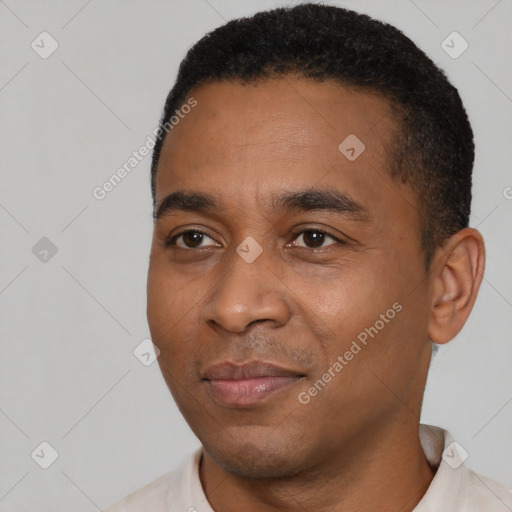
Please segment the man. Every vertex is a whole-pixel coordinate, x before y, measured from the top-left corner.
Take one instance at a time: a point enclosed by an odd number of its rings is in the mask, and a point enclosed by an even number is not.
[[[196,511],[200,512],[263,511],[512,511],[512,495],[506,488],[466,468],[448,431],[418,423],[433,344],[446,344],[461,330],[474,304],[484,271],[484,245],[480,232],[468,227],[474,147],[472,129],[457,91],[433,62],[396,28],[350,10],[307,3],[230,22],[205,36],[187,53],[166,103],[153,156],[152,181],[155,223],[148,278],[148,320],[153,341],[160,351],[159,364],[173,397],[202,446],[184,465],[116,504],[110,511]]]

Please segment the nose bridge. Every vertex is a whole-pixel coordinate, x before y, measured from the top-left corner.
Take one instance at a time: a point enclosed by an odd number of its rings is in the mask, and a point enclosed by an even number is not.
[[[232,332],[240,332],[253,322],[261,320],[271,321],[276,326],[285,324],[288,320],[290,313],[285,294],[285,286],[271,269],[273,259],[253,238],[247,237],[233,252],[225,276],[218,281],[205,305],[203,317],[207,323],[213,322]]]

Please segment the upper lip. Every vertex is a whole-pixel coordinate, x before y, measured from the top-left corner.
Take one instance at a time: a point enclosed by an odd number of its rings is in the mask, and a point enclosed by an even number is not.
[[[300,377],[305,375],[298,371],[282,367],[272,363],[259,360],[253,360],[245,363],[237,363],[226,361],[208,367],[203,374],[204,379],[209,380],[239,380],[263,377]]]

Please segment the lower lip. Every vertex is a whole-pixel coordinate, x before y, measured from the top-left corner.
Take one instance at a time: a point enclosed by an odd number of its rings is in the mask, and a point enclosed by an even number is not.
[[[298,381],[301,377],[261,377],[241,380],[211,380],[207,381],[210,390],[215,397],[224,403],[232,405],[250,405],[258,403],[270,396],[284,390]]]

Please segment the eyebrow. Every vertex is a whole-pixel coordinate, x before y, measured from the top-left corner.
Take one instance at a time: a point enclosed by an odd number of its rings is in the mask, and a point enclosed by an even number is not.
[[[332,189],[311,188],[307,189],[287,192],[273,196],[270,201],[271,207],[274,211],[286,212],[321,211],[346,216],[354,220],[368,221],[368,211],[356,201],[340,191]],[[213,194],[181,191],[175,191],[166,196],[160,204],[154,216],[155,221],[174,212],[185,211],[203,214],[213,214],[223,209],[221,201]]]

